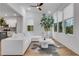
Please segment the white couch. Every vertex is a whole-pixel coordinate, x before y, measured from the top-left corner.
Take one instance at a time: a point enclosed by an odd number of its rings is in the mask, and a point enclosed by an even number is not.
[[[32,37],[32,39],[30,40],[34,41],[38,41],[43,37],[39,35],[34,35],[30,37]]]
[[[8,38],[1,40],[1,55],[23,55],[24,54],[26,50],[29,46],[31,42],[31,36],[30,35],[26,33],[27,34],[22,34],[21,33],[13,35],[11,38]]]

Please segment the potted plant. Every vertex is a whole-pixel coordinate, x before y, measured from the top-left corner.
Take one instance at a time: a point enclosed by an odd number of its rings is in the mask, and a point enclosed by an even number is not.
[[[54,21],[53,17],[45,14],[43,14],[43,16],[41,20],[41,24],[40,22],[41,26],[42,27],[43,27],[45,31],[46,32],[51,31],[51,29],[53,25]]]
[[[1,17],[0,20],[0,26],[5,26],[6,24],[6,23],[3,17]]]
[[[7,24],[6,23],[3,17],[1,17],[0,20],[0,29],[1,31],[4,30],[4,26],[5,28]]]

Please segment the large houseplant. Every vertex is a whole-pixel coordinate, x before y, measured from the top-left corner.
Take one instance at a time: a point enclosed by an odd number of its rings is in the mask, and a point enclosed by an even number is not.
[[[54,22],[54,20],[52,16],[48,16],[45,14],[43,14],[43,16],[41,20],[41,23],[40,23],[42,27],[43,27],[45,31],[50,31],[52,26]]]
[[[0,20],[0,26],[4,26],[5,28],[6,23],[3,17],[1,17]]]
[[[46,33],[47,32],[51,31],[51,29],[53,25],[54,21],[53,17],[45,14],[43,14],[43,16],[41,20],[41,21],[40,25],[41,23],[41,27],[43,27]]]

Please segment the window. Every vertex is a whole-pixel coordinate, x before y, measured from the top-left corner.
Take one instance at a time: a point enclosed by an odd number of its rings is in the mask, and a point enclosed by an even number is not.
[[[58,25],[59,29],[59,30],[57,31],[62,32],[62,21],[58,23],[59,27]]]
[[[68,34],[73,34],[73,29],[74,21],[74,17],[70,17],[72,18],[69,18],[64,21],[65,33]]]
[[[58,21],[58,17],[57,13],[58,15],[57,11],[56,14],[55,12],[53,16],[54,20],[54,32],[57,32],[57,25]]]
[[[28,25],[27,27],[27,31],[33,31],[33,25]]]
[[[57,32],[57,23],[54,23],[54,31]]]

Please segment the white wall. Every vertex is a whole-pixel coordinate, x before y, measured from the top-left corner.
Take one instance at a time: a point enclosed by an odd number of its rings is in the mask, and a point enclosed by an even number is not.
[[[74,14],[74,4],[70,4],[70,5],[67,6],[69,7],[65,7],[64,10],[64,19],[66,19],[74,16],[73,12]]]
[[[9,23],[9,27],[15,27],[16,26],[17,18],[16,16],[6,16],[8,17],[4,17],[4,21],[5,20],[8,25]]]
[[[18,16],[20,17],[17,17],[17,23],[16,32],[18,33],[22,33],[23,29],[22,30],[23,26],[23,20],[22,16]]]
[[[27,26],[30,25],[34,25],[34,14],[29,12],[25,12],[24,16],[23,17],[23,32],[27,32]]]
[[[79,36],[79,26],[78,28],[79,22],[79,4],[71,4],[65,8],[64,7],[64,11],[61,12],[64,12],[64,15],[62,14],[64,17],[65,18],[62,17],[64,21],[66,19],[74,16],[75,17],[74,28],[74,33],[72,34],[65,34],[63,31],[62,33],[56,32],[52,33],[54,34],[53,38],[54,36],[54,39],[58,41],[73,51],[78,54],[79,54],[79,38],[78,40]],[[74,7],[75,5],[75,9]],[[61,17],[61,16],[60,15],[60,17]],[[63,30],[64,30],[64,29],[63,28]]]
[[[43,15],[39,14],[36,13],[34,17],[34,35],[41,35],[42,33],[42,29],[40,23],[40,21],[42,16]]]
[[[9,27],[16,27],[16,31],[17,33],[21,33],[22,31],[23,20],[21,16],[8,16],[4,17],[4,18],[7,24],[9,24]]]
[[[27,25],[34,25],[34,29],[32,33],[34,35],[41,35],[41,25],[40,27],[41,14],[30,12],[28,12],[24,9],[22,9],[23,15],[23,32],[25,33],[29,32],[27,30]]]

